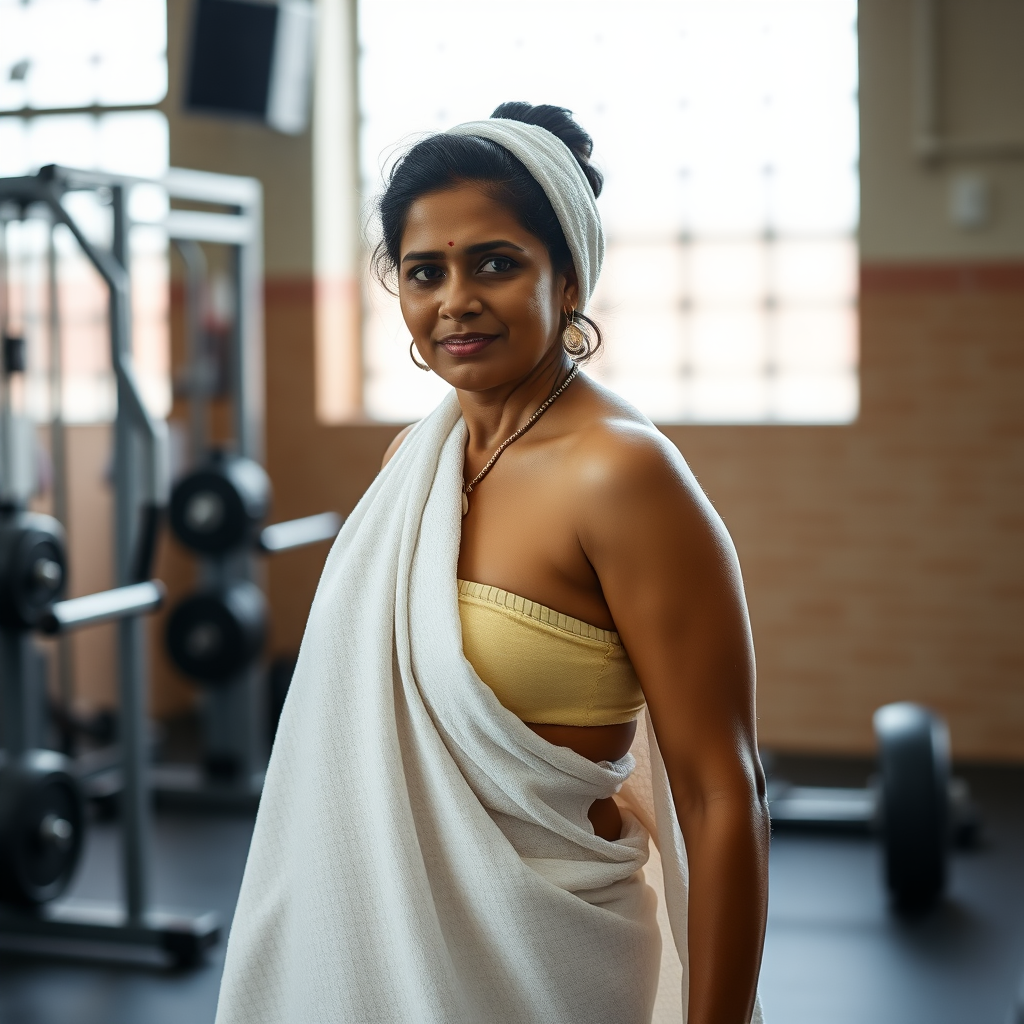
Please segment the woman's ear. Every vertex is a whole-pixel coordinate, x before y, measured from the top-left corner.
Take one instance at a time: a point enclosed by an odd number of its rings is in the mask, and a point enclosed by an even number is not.
[[[574,267],[571,266],[563,275],[563,288],[562,292],[563,310],[575,309],[579,303],[579,286],[577,274]]]

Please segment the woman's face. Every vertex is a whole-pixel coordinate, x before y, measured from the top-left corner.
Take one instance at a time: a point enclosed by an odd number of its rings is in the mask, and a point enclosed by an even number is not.
[[[400,244],[399,293],[402,312],[420,356],[439,376],[460,390],[481,391],[522,380],[558,352],[561,313],[575,307],[577,292],[574,273],[555,273],[545,244],[521,226],[510,211],[484,193],[479,186],[465,184],[421,197],[411,205]]]

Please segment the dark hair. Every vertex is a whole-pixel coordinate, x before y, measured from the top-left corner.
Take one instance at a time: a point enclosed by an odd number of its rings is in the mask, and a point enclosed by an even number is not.
[[[563,273],[574,265],[559,221],[542,187],[519,160],[503,147],[482,137],[442,134],[431,135],[413,146],[392,168],[384,192],[377,203],[383,235],[372,256],[372,266],[384,287],[397,272],[400,259],[400,244],[410,207],[418,198],[466,182],[480,182],[490,197],[510,210],[522,227],[545,243],[556,272]],[[490,116],[541,126],[563,140],[578,161],[596,197],[601,194],[603,175],[588,162],[594,145],[589,134],[575,122],[569,109],[547,104],[533,106],[524,102],[506,102],[498,106]],[[585,351],[573,357],[578,362],[585,362],[601,347],[601,331],[589,317],[576,313],[587,340]]]

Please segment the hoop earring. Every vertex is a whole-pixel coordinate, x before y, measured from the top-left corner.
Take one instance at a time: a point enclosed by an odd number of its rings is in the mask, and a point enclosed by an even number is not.
[[[562,346],[568,356],[574,360],[586,355],[589,349],[588,337],[578,323],[576,318],[575,309],[568,311],[566,325],[562,333]]]
[[[426,372],[431,372],[431,368],[427,365],[421,362],[416,358],[415,349],[415,341],[411,339],[409,349],[410,357],[415,366],[419,369]]]

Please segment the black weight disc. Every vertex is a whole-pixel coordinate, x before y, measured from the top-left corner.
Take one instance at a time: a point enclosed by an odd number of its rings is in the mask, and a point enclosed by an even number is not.
[[[269,511],[271,492],[269,479],[263,468],[251,459],[217,453],[208,463],[180,480],[172,492],[169,523],[178,539],[189,548],[203,554],[224,554],[250,543]]]
[[[0,897],[4,902],[22,905],[37,905],[52,900],[63,892],[73,875],[80,856],[84,823],[84,802],[79,784],[71,773],[71,763],[64,755],[48,750],[31,750],[0,770]]]
[[[0,518],[0,623],[19,629],[30,629],[38,626],[44,615],[63,590],[66,574],[65,540],[63,528],[56,519],[39,513],[17,512]]]
[[[265,640],[267,621],[266,599],[261,590],[250,581],[238,581],[226,587],[202,592],[185,599],[173,611],[168,622],[166,639],[169,652],[173,660],[184,673],[202,682],[214,685],[228,682],[260,655]]]
[[[904,702],[884,706],[875,712],[874,725],[879,747],[881,797],[881,827],[887,882],[895,910],[905,913],[919,913],[927,910],[939,900],[945,887],[950,836],[950,761],[948,728],[938,715],[919,705]]]

